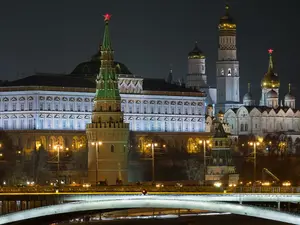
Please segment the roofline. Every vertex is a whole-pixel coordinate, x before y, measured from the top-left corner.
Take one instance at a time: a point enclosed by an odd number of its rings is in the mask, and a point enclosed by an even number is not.
[[[26,91],[51,91],[72,92],[82,92],[95,93],[96,89],[96,88],[73,87],[68,87],[48,86],[2,86],[0,89],[1,92]],[[190,92],[170,91],[151,91],[143,90],[141,94],[148,95],[157,95],[176,96],[180,96],[199,97],[206,97],[206,93],[196,92]],[[119,94],[134,94],[136,95],[140,93],[122,93],[122,92]]]
[[[1,88],[0,86],[0,91],[32,91],[54,91],[73,92],[90,92],[94,93],[96,88],[92,88],[76,87],[68,87],[50,86],[2,86]]]

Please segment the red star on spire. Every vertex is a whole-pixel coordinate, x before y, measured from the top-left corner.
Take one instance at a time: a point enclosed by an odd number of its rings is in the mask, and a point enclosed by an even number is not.
[[[268,50],[269,54],[272,54],[274,50],[272,49],[270,49]]]
[[[103,15],[104,17],[104,21],[109,21],[111,17],[111,15],[107,13],[108,14]]]

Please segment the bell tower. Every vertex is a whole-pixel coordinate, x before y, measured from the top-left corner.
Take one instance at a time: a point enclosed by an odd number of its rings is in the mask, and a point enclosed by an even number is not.
[[[230,6],[226,5],[225,10],[226,10],[225,15],[221,17],[220,22],[218,27],[219,31],[219,37],[218,60],[216,63],[217,75],[216,73],[217,79],[216,78],[217,88],[217,104],[216,108],[217,112],[221,109],[224,113],[229,108],[234,107],[240,103],[239,82],[239,62],[237,59],[236,36],[236,25],[233,19],[229,13],[229,7]]]
[[[92,185],[100,182],[105,182],[109,185],[113,185],[123,183],[127,183],[128,178],[127,161],[128,148],[129,124],[123,122],[123,114],[121,111],[121,104],[118,86],[118,80],[114,63],[114,52],[112,49],[109,31],[109,22],[111,15],[108,14],[104,15],[105,27],[102,46],[101,47],[101,58],[100,56],[101,64],[100,69],[96,79],[96,93],[94,101],[94,106],[92,114],[92,123],[87,124],[86,132],[88,140],[88,180]]]

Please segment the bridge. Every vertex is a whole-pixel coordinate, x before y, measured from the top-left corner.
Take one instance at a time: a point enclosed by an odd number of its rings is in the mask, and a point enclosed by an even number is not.
[[[234,214],[251,216],[294,224],[300,224],[300,215],[294,215],[280,211],[283,204],[292,205],[300,210],[300,195],[298,192],[299,188],[266,187],[254,188],[245,187],[248,192],[238,193],[243,189],[229,189],[225,191],[222,189],[209,187],[193,187],[177,188],[171,187],[161,188],[147,187],[143,186],[137,187],[112,187],[93,188],[61,188],[57,189],[53,188],[38,187],[32,188],[0,188],[0,220],[0,224],[4,224],[43,217],[47,217],[81,212],[86,212],[117,209],[142,208],[164,208],[187,209],[195,209],[219,212],[229,212]],[[145,195],[142,194],[142,189],[147,189],[149,194]],[[273,208],[262,207],[262,205],[271,204]]]
[[[269,209],[252,206],[230,203],[220,201],[213,201],[213,199],[205,201],[206,197],[202,196],[181,195],[177,196],[163,194],[165,195],[122,195],[108,196],[102,195],[101,200],[97,200],[81,201],[41,207],[7,214],[0,217],[0,224],[6,224],[44,217],[55,216],[77,212],[88,212],[105,210],[137,208],[158,208],[191,209],[208,210],[218,212],[227,212],[239,215],[249,216],[283,222],[293,224],[300,224],[300,215],[296,215]],[[256,196],[257,200],[260,196]],[[253,200],[256,197],[252,196]],[[212,196],[216,198],[218,196]],[[288,195],[286,198],[290,198]]]

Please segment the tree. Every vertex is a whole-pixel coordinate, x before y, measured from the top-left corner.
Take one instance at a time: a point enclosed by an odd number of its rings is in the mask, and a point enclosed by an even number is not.
[[[28,176],[25,171],[24,173],[24,168],[23,164],[19,163],[17,164],[16,164],[14,168],[9,175],[8,174],[7,180],[10,185],[16,185],[25,184],[28,180]]]
[[[38,184],[43,183],[48,179],[50,174],[49,167],[47,162],[48,158],[48,154],[43,145],[42,145],[37,149],[35,145],[35,147],[34,151],[32,151],[31,155],[32,175],[32,181],[33,181]]]
[[[7,181],[9,181],[8,180],[12,174],[13,169],[15,168],[16,162],[16,149],[14,145],[13,147],[13,143],[11,139],[7,134],[5,131],[0,131],[0,177],[1,185],[4,180]]]
[[[196,181],[204,180],[204,174],[203,165],[196,159],[191,158],[184,161],[185,166],[185,170],[188,180],[198,180]]]

